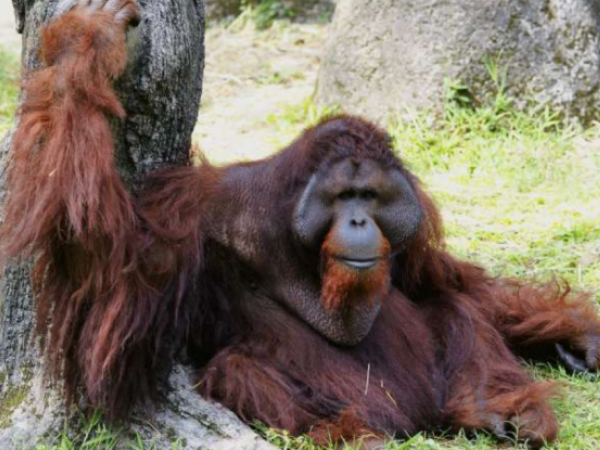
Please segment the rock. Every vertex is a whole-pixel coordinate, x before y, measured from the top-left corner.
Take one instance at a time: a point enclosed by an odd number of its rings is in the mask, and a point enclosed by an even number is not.
[[[217,404],[207,402],[194,392],[189,382],[189,372],[180,365],[173,373],[170,380],[173,390],[167,395],[167,400],[151,418],[145,413],[133,419],[131,426],[126,430],[126,435],[137,433],[156,450],[173,450],[179,441],[182,449],[205,450],[274,450],[274,447],[264,441],[242,422],[231,412]],[[24,378],[10,387],[6,383],[0,395],[0,449],[31,449],[37,444],[60,434],[66,417],[61,398],[58,392],[45,384],[41,371],[35,370],[25,374]],[[77,414],[73,414],[69,421],[71,432],[79,427]],[[129,449],[123,441],[121,450]]]
[[[496,89],[483,61],[492,61],[505,71],[508,91],[521,107],[532,101],[538,105],[548,105],[569,117],[575,117],[587,122],[597,117],[600,100],[600,3],[586,0],[498,0],[491,2],[476,0],[344,0],[338,5],[319,76],[317,98],[318,104],[339,105],[345,111],[364,115],[381,121],[393,114],[414,110],[438,109],[443,105],[445,80],[460,80],[475,101],[480,101]]]

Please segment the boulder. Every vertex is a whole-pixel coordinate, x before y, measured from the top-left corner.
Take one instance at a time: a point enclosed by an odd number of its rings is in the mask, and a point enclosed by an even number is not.
[[[505,73],[506,88],[521,107],[528,104],[547,105],[567,116],[589,121],[597,118],[600,99],[600,2],[585,0],[345,0],[338,3],[318,80],[317,99],[318,104],[337,105],[347,112],[361,114],[381,122],[393,114],[417,110],[439,109],[443,106],[446,80],[459,81],[475,101],[482,101],[497,88],[489,72]]]

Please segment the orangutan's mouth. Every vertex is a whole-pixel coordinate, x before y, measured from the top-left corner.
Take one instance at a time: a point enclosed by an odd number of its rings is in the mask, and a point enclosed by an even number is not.
[[[359,270],[367,270],[373,268],[377,263],[379,259],[377,257],[365,259],[355,259],[344,257],[337,257],[338,260],[344,264],[354,269]]]

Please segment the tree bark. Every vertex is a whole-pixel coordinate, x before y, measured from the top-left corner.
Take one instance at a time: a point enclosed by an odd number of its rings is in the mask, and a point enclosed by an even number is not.
[[[197,119],[201,94],[204,63],[204,0],[138,0],[142,11],[142,24],[128,36],[132,48],[128,69],[116,85],[128,117],[123,121],[114,123],[118,166],[130,189],[135,190],[143,175],[160,167],[189,164],[192,131]],[[0,284],[0,449],[32,448],[41,436],[60,435],[66,416],[59,390],[46,382],[38,348],[33,335],[33,296],[29,280],[29,263],[14,264],[6,270]],[[174,442],[186,442],[186,448],[237,449],[256,449],[269,447],[231,413],[218,406],[203,401],[190,386],[186,368],[178,366],[172,377],[173,391],[169,393],[167,402],[151,417],[134,417],[131,429],[152,440],[158,450],[171,449]],[[41,27],[55,15],[59,0],[13,0],[18,31],[23,33],[22,65],[25,72],[40,67],[38,55]],[[10,134],[0,144],[0,202],[2,196]]]

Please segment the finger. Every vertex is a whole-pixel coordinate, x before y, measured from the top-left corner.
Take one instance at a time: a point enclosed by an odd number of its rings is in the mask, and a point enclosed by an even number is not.
[[[600,357],[596,349],[591,349],[586,352],[586,364],[589,370],[596,372],[600,371]]]
[[[95,11],[101,9],[104,4],[107,1],[105,0],[90,0],[89,6],[91,11]]]
[[[554,344],[559,358],[567,368],[576,373],[584,373],[588,371],[588,367],[584,361],[576,357],[571,353],[564,348],[561,344]]]
[[[118,22],[123,22],[133,26],[137,26],[140,22],[140,18],[138,10],[133,5],[128,5],[119,11],[115,16],[115,20]]]
[[[112,12],[116,11],[121,3],[122,3],[122,0],[108,0],[105,5],[104,7],[104,11],[105,10]]]
[[[58,17],[72,10],[77,3],[78,3],[77,0],[60,0],[53,15],[54,18]]]
[[[495,414],[489,414],[486,421],[487,421],[489,429],[494,435],[500,439],[509,439],[510,437],[507,431],[505,422],[499,415]]]
[[[600,368],[600,337],[593,333],[587,340],[586,362],[589,369],[597,372]]]

